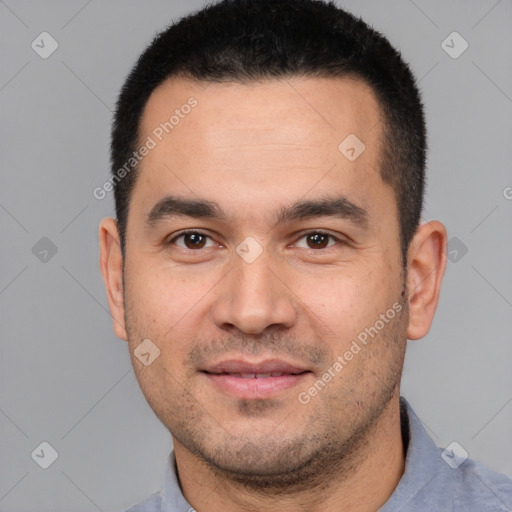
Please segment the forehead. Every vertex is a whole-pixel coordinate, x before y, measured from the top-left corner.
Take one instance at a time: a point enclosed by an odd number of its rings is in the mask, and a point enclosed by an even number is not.
[[[363,81],[354,77],[338,78],[294,78],[259,81],[244,83],[203,83],[174,78],[166,81],[154,90],[147,103],[143,113],[140,132],[142,136],[151,134],[175,115],[168,133],[178,143],[193,133],[196,142],[201,142],[200,148],[211,149],[211,145],[228,145],[238,142],[264,142],[276,144],[292,141],[302,145],[336,142],[341,136],[353,133],[370,143],[378,136],[379,130],[372,130],[380,118],[380,110],[373,90]],[[193,97],[198,105],[191,110],[186,105]],[[176,143],[175,149],[179,151],[180,147]]]
[[[378,173],[379,146],[382,130],[379,105],[371,88],[358,78],[294,78],[245,83],[203,83],[180,79],[170,79],[159,86],[149,98],[141,120],[139,136],[142,142],[152,140],[152,148],[140,163],[138,181],[139,199],[146,211],[167,192],[211,198],[231,192],[229,199],[234,207],[242,207],[249,196],[264,208],[293,196],[300,197],[311,192],[323,195],[340,186],[339,192],[351,195],[362,205],[378,202],[379,190],[389,196],[390,192]]]

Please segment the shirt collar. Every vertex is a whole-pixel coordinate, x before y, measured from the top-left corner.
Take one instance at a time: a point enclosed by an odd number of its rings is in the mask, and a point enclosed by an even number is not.
[[[183,495],[179,481],[174,450],[172,450],[169,454],[163,477],[162,487],[163,491],[163,495],[161,511],[191,512],[194,510],[191,506],[185,499]]]
[[[400,397],[400,407],[402,434],[406,455],[404,472],[396,488],[386,503],[380,508],[378,512],[391,512],[402,509],[409,503],[426,487],[430,484],[443,468],[444,463],[439,453],[439,449],[431,438],[408,402],[404,397]]]

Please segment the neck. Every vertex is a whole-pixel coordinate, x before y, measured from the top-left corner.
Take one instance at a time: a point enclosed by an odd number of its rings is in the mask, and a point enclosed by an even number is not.
[[[375,512],[387,501],[396,487],[404,471],[405,459],[400,422],[399,399],[398,393],[390,400],[379,419],[358,443],[358,448],[345,458],[335,467],[321,471],[310,472],[306,483],[304,478],[297,479],[302,483],[297,486],[288,486],[284,489],[255,487],[246,485],[209,466],[203,461],[190,453],[183,445],[173,438],[174,448],[182,492],[189,503],[199,512],[251,512],[257,510],[264,510],[270,512],[284,512],[300,510],[311,512],[331,512],[343,510],[345,512]]]

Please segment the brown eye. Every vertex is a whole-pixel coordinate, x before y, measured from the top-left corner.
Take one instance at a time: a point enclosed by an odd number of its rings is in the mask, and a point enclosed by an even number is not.
[[[193,250],[202,249],[206,247],[207,242],[210,237],[200,232],[194,231],[182,233],[170,240],[169,244],[175,244],[179,247],[186,249]],[[178,243],[178,240],[183,240],[183,243]]]
[[[301,237],[300,241],[301,240],[305,239],[305,245],[302,245],[303,248],[310,249],[325,249],[330,247],[340,240],[335,237],[327,233],[319,232],[311,232]]]
[[[321,233],[313,233],[315,234],[307,235],[307,240],[310,247],[315,248],[326,248],[329,240],[329,236]]]
[[[186,246],[191,249],[202,248],[204,247],[206,239],[207,238],[202,235],[197,233],[190,233],[184,235],[184,241]]]

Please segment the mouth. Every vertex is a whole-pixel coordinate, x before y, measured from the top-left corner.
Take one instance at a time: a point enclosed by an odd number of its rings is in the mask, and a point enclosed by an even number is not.
[[[282,360],[274,359],[254,363],[242,360],[226,360],[206,368],[201,371],[218,390],[229,395],[247,399],[251,398],[256,399],[268,398],[298,385],[307,375],[312,373],[309,369],[291,364]]]
[[[306,372],[291,373],[283,372],[261,373],[234,373],[230,372],[216,373],[204,372],[210,375],[228,375],[234,377],[245,379],[264,379],[274,377],[280,377],[286,375],[299,375]]]

